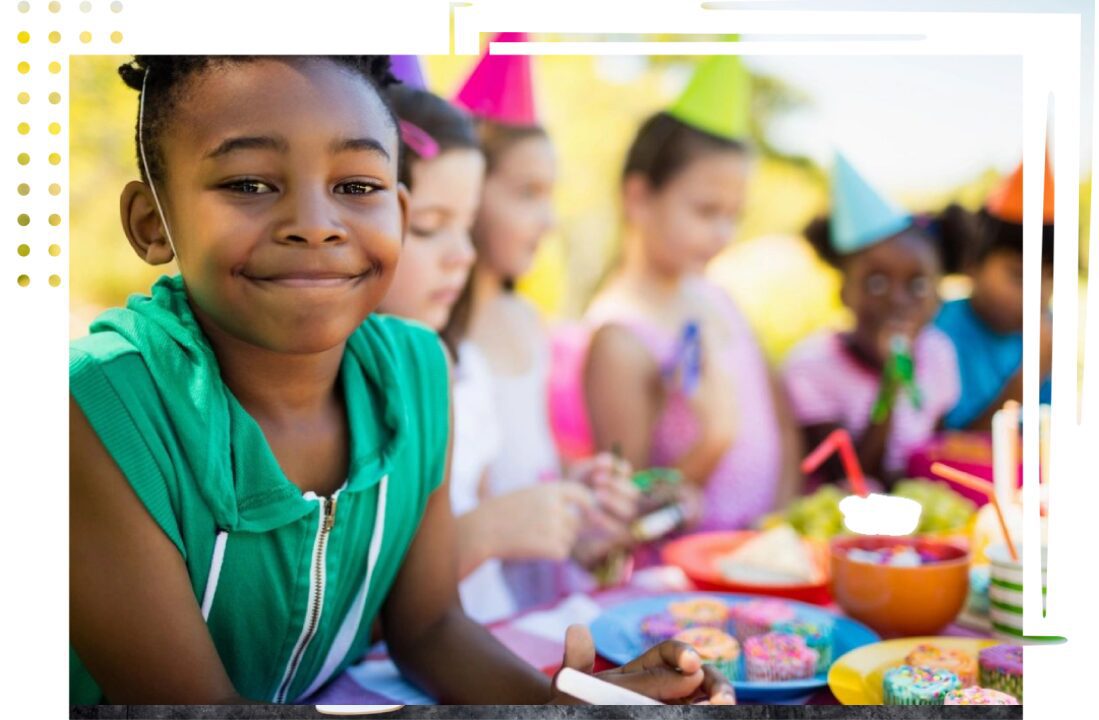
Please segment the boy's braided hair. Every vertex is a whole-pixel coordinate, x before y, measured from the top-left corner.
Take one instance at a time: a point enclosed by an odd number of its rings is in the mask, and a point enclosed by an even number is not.
[[[149,173],[154,177],[147,177],[139,161],[143,181],[164,181],[164,159],[161,143],[163,133],[175,105],[179,100],[186,81],[195,74],[220,65],[254,61],[265,57],[280,58],[280,56],[150,55],[138,55],[118,68],[119,75],[128,86],[147,95],[144,99],[144,128],[135,128],[135,145],[140,130],[143,136]],[[367,55],[363,56],[320,56],[358,73],[374,87],[395,126],[396,122],[383,89],[397,80],[390,71],[389,55]]]

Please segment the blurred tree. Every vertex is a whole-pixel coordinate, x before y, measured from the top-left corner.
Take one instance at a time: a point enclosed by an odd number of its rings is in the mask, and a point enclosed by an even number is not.
[[[88,321],[103,308],[123,304],[130,293],[146,291],[158,276],[174,269],[152,268],[137,257],[124,236],[120,225],[119,194],[127,181],[138,178],[134,135],[137,107],[137,93],[125,86],[117,73],[118,66],[128,58],[117,56],[74,56],[70,59],[70,85],[73,89],[70,101],[70,179],[69,195],[71,219],[70,229],[72,334],[84,334]]]

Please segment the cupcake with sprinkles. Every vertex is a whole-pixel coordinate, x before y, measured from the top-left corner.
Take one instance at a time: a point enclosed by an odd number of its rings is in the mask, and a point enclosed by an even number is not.
[[[694,599],[670,602],[667,609],[670,616],[684,629],[695,627],[711,627],[724,631],[728,629],[730,609],[724,602],[715,598],[702,597]]]
[[[816,652],[807,646],[804,639],[799,636],[781,633],[769,633],[750,637],[743,643],[746,673],[748,681],[776,682],[811,678],[816,672],[818,656]]]
[[[686,643],[695,649],[704,664],[712,665],[731,681],[741,680],[740,663],[741,648],[736,639],[724,632],[715,628],[707,627],[694,627],[682,631],[675,635],[673,639]]]
[[[729,607],[729,616],[737,639],[743,644],[751,637],[772,632],[776,623],[795,621],[796,615],[791,606],[784,602],[776,600],[752,600]]]
[[[1020,705],[1019,701],[1011,695],[996,690],[973,686],[956,690],[947,694],[943,705]]]
[[[962,687],[966,687],[977,684],[977,663],[972,655],[958,650],[944,649],[932,644],[919,644],[905,658],[905,664],[915,667],[924,667],[932,669],[941,669],[950,671],[957,675]]]
[[[947,670],[903,665],[886,671],[883,678],[883,696],[885,705],[943,705],[947,694],[954,690],[959,689],[961,685],[957,675]]]
[[[1023,650],[1021,646],[1004,644],[982,649],[978,654],[979,677],[980,686],[1001,691],[1012,695],[1021,703],[1023,699]]]
[[[817,652],[818,658],[816,669],[816,673],[826,672],[831,665],[833,654],[834,623],[825,618],[811,621],[800,619],[790,621],[784,621],[776,623],[773,628],[773,632],[795,635],[801,637],[809,648]]]
[[[658,613],[644,617],[640,624],[640,630],[645,643],[649,646],[656,645],[672,638],[678,633],[685,628],[668,613]]]

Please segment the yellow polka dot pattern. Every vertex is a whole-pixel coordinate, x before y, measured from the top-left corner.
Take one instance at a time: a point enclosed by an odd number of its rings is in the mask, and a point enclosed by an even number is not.
[[[63,145],[58,148],[43,148],[25,144],[14,152],[19,173],[25,173],[33,168],[32,155],[40,162],[44,154],[50,166],[59,167],[63,161]],[[81,13],[92,15],[96,5],[92,0],[73,1],[65,4],[59,0],[51,0],[44,4],[51,14],[60,14],[68,4],[70,13],[77,7]],[[25,115],[14,119],[17,134],[33,141],[45,137],[41,132],[41,126],[37,126],[38,133],[34,134],[28,117]],[[26,78],[23,82],[34,79],[31,73],[35,66],[42,72],[41,66],[25,57],[15,57],[15,68],[18,75]],[[33,49],[31,29],[16,26],[13,30],[17,44],[25,52]],[[16,246],[17,256],[28,259],[33,249],[33,238],[24,234],[30,230],[21,230]],[[15,215],[18,228],[30,228],[32,221],[31,213],[23,200]],[[62,117],[47,117],[46,131],[64,142]],[[49,59],[47,68],[50,75],[59,75],[64,71],[63,58]],[[62,43],[62,33],[56,28],[45,33],[45,38],[52,46]],[[51,106],[59,106],[64,98],[60,90],[51,90],[45,98]],[[15,97],[19,105],[28,107],[32,98],[30,91],[19,89]],[[29,182],[18,182],[15,187],[19,198],[27,198],[32,194]],[[76,37],[82,45],[90,45],[94,39],[92,29],[83,29]],[[48,257],[57,258],[63,254],[63,245],[51,241],[47,249]],[[52,212],[46,217],[48,226],[58,228],[63,222],[60,213]],[[59,273],[48,274],[47,282],[50,287],[60,287],[65,280]],[[54,181],[47,186],[48,195],[57,199],[62,193],[62,185]],[[16,4],[19,13],[29,14],[33,6],[33,0],[20,0]],[[111,30],[107,36],[112,44],[120,45],[125,37],[120,30]],[[20,287],[30,287],[31,275],[21,271],[15,279]],[[106,5],[114,15],[123,12],[124,2],[114,0]]]

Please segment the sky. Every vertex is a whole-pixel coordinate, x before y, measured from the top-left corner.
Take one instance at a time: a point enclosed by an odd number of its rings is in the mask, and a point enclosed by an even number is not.
[[[771,139],[784,149],[805,154],[827,165],[833,148],[841,148],[862,171],[889,192],[918,194],[971,179],[989,166],[1007,172],[1018,162],[1022,147],[1022,59],[1003,57],[787,57],[756,56],[745,59],[751,69],[775,75],[808,95],[811,100],[804,111],[793,113],[772,127]],[[829,0],[830,10],[882,9],[944,11],[1065,12],[1082,14],[1082,105],[1081,172],[1090,173],[1093,57],[1094,48],[1092,0]],[[820,8],[813,0],[736,1],[735,7]]]

